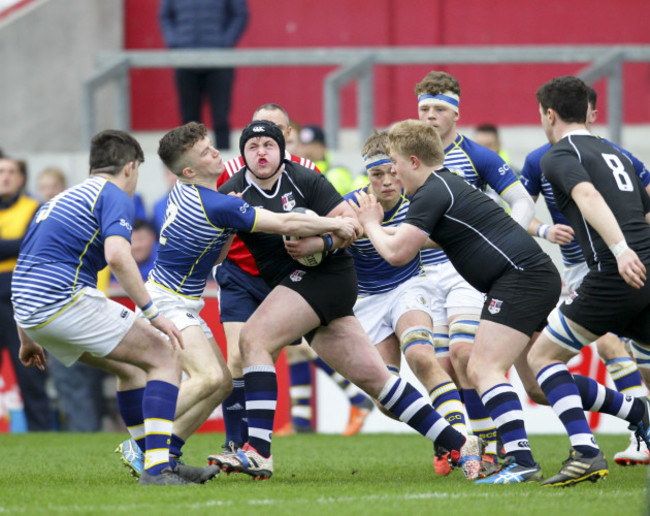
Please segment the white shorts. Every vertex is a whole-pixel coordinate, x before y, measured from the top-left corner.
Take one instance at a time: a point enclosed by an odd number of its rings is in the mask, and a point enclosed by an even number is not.
[[[113,351],[132,327],[135,322],[136,317],[134,312],[120,304],[107,298],[103,292],[94,288],[86,287],[75,301],[52,320],[43,326],[22,329],[34,340],[66,366],[70,366],[77,361],[82,354],[86,352],[98,357],[104,357]]]
[[[566,288],[569,293],[574,292],[578,288],[589,271],[589,268],[586,262],[583,262],[578,264],[563,268],[563,277]]]
[[[426,277],[433,287],[433,295],[431,299],[431,309],[433,314],[435,326],[448,326],[449,318],[458,315],[468,315],[472,314],[480,316],[485,302],[485,295],[474,289],[456,270],[450,261],[440,264],[425,266]]]
[[[207,324],[199,315],[205,304],[204,299],[192,299],[174,293],[147,281],[144,286],[151,296],[152,300],[162,315],[173,322],[177,327],[181,331],[190,326],[200,326],[207,339],[213,339],[213,333]],[[143,317],[140,310],[136,308],[136,313],[141,317]]]
[[[432,317],[428,301],[432,294],[432,285],[425,276],[419,276],[410,279],[391,291],[359,298],[354,306],[354,313],[374,345],[378,344],[394,333],[397,323],[401,316],[408,312],[416,310],[421,311]]]

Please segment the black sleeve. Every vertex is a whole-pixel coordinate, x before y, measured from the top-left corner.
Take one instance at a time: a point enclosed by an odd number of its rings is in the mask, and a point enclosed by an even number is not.
[[[299,175],[296,176],[300,182],[299,186],[302,190],[309,208],[316,212],[319,216],[325,216],[343,201],[343,197],[339,194],[332,184],[326,179],[324,175],[309,169],[300,170]]]
[[[412,199],[406,216],[403,222],[417,227],[422,230],[430,237],[435,227],[446,211],[449,206],[451,201],[451,197],[448,190],[443,184],[434,185],[434,181],[440,181],[431,177],[427,181],[424,185],[417,190]],[[434,186],[442,186],[438,189]]]
[[[578,184],[584,182],[592,182],[591,178],[579,160],[575,153],[568,149],[563,147],[552,147],[543,157],[541,163],[543,174],[554,187],[559,189],[570,197],[571,190]]]

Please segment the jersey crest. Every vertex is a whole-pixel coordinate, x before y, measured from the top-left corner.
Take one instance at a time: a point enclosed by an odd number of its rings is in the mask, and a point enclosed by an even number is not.
[[[488,308],[488,311],[493,315],[500,313],[502,306],[503,301],[493,298],[490,301]]]
[[[293,282],[297,282],[301,281],[306,273],[305,271],[301,270],[294,270],[290,275],[290,280]]]
[[[293,192],[289,192],[287,193],[282,195],[281,199],[283,211],[290,211],[294,208],[296,203],[294,197]]]

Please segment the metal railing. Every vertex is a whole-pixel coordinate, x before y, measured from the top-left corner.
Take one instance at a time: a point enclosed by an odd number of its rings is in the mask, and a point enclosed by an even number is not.
[[[604,77],[608,83],[607,94],[609,137],[616,142],[621,142],[623,103],[623,62],[650,62],[650,45],[592,46],[546,46],[437,47],[377,47],[290,49],[169,50],[106,52],[97,56],[97,71],[84,82],[82,114],[83,120],[83,147],[87,148],[96,127],[95,96],[98,90],[113,83],[117,91],[115,98],[116,128],[130,130],[130,116],[129,69],[156,68],[319,66],[329,65],[339,67],[326,77],[323,88],[324,128],[329,146],[336,150],[339,145],[340,119],[340,89],[353,80],[359,81],[357,106],[358,122],[361,141],[371,134],[374,124],[373,78],[375,65],[384,65],[515,64],[564,63],[589,64],[576,74],[590,84]]]

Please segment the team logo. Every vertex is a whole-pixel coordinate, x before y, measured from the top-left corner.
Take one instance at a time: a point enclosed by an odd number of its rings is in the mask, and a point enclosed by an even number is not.
[[[519,448],[530,449],[530,446],[529,441],[525,440],[521,440],[517,442],[518,449]]]
[[[254,126],[252,129],[253,132],[265,132],[265,127],[263,126]]]
[[[133,231],[131,230],[133,229],[130,223],[124,219],[120,219],[120,225],[124,227],[129,231]]]
[[[565,303],[566,305],[570,305],[578,296],[577,292],[575,291],[570,292],[565,299]]]
[[[293,282],[297,282],[301,281],[306,273],[305,271],[301,270],[294,270],[291,274],[289,279]]]
[[[498,299],[492,298],[489,303],[488,307],[488,311],[493,315],[500,313],[502,307],[503,301]]]
[[[294,208],[296,204],[293,192],[288,192],[290,193],[283,194],[281,198],[282,206],[284,211],[290,211]]]
[[[251,206],[247,203],[245,203],[239,207],[239,211],[242,213],[246,213],[250,207]]]
[[[195,317],[192,313],[188,312],[186,313],[186,317],[187,317],[191,319],[195,319]]]
[[[123,309],[120,314],[120,317],[124,319],[126,319],[128,315],[128,310],[124,309]]]

